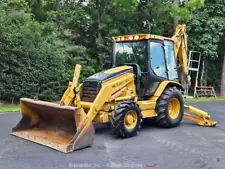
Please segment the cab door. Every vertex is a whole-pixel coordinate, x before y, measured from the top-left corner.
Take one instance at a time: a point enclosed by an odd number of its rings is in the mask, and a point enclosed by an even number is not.
[[[162,81],[167,80],[168,80],[167,68],[166,63],[164,46],[163,41],[159,40],[149,40],[148,43],[148,78],[147,83],[143,92],[143,96],[146,97],[148,97],[154,95],[155,92],[158,87]]]
[[[150,67],[150,72],[151,72],[157,77],[160,79],[168,79],[167,69],[165,55],[164,46],[163,41],[155,40],[154,41],[150,41],[149,43],[150,49],[149,47]]]
[[[168,71],[167,70],[168,74],[168,79],[172,81],[179,81],[178,75],[177,60],[175,56],[174,48],[174,44],[173,41],[167,40],[164,41],[164,45],[166,60]]]

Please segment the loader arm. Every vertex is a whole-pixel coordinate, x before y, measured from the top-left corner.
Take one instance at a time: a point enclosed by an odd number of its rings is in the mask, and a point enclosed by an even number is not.
[[[84,126],[87,124],[85,123],[91,122],[95,118],[97,114],[102,108],[105,103],[114,101],[117,98],[118,92],[120,96],[120,93],[125,92],[123,91],[128,89],[125,87],[129,85],[130,83],[133,88],[133,92],[135,89],[134,78],[134,74],[132,73],[126,73],[117,78],[111,80],[102,84],[102,86],[95,99],[92,103],[80,101],[80,97],[79,95],[75,95],[77,96],[75,101],[77,107],[81,106],[80,108],[86,107],[87,108],[88,107],[89,109],[87,113],[87,117],[84,122],[83,125]],[[137,95],[136,94],[135,92],[128,97],[133,98]]]
[[[70,84],[69,85],[67,89],[64,93],[63,97],[61,98],[60,105],[72,106],[73,105],[73,101],[75,97],[75,91],[77,87],[78,89],[78,82],[80,74],[81,69],[81,65],[77,64],[75,67],[74,75],[73,77],[73,81],[68,83]]]
[[[129,85],[133,87],[133,90],[135,90],[134,79],[134,74],[132,73],[127,73],[122,75],[118,78],[110,80],[107,82],[103,83],[101,88],[98,94],[93,103],[81,102],[80,99],[80,95],[76,95],[76,100],[75,98],[76,106],[79,107],[81,112],[82,112],[83,116],[81,119],[77,128],[77,132],[75,138],[76,138],[72,148],[70,149],[72,150],[76,149],[76,143],[80,141],[79,139],[83,134],[84,136],[87,127],[91,124],[93,120],[101,109],[102,109],[103,105],[108,102],[112,102],[116,97],[117,93],[120,93],[122,88],[126,89],[126,85],[127,87]],[[83,108],[81,108],[85,105],[88,105],[89,109],[89,111],[85,115]],[[129,96],[131,97],[135,97],[136,93],[134,91],[134,93]],[[79,90],[74,90],[77,91]]]

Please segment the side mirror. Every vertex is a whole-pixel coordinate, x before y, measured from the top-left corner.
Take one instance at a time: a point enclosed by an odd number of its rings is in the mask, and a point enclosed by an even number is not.
[[[104,69],[108,69],[111,68],[111,62],[110,61],[106,61],[103,67]]]

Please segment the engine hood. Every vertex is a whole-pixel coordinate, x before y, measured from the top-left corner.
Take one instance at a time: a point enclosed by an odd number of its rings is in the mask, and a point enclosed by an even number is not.
[[[129,72],[133,72],[133,67],[129,66],[120,66],[118,67],[113,68],[106,70],[105,70],[101,72],[94,74],[91,76],[85,79],[85,81],[99,81],[103,82],[111,79],[121,75]]]

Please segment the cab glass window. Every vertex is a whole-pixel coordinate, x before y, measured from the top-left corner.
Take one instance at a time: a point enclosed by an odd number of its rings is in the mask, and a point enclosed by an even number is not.
[[[135,63],[139,65],[141,69],[142,72],[147,72],[147,57],[148,59],[147,50],[147,42],[145,41],[140,41],[136,42],[120,42],[115,44],[115,61],[116,66],[120,66],[125,64],[126,63]]]
[[[168,72],[169,80],[177,80],[178,78],[177,65],[175,57],[174,48],[173,42],[168,40],[165,40],[164,42],[165,48],[165,52],[167,64]]]
[[[163,78],[167,78],[166,68],[164,55],[164,51],[163,46],[161,42],[154,41],[150,41],[150,61],[151,67],[154,73],[158,76]]]

